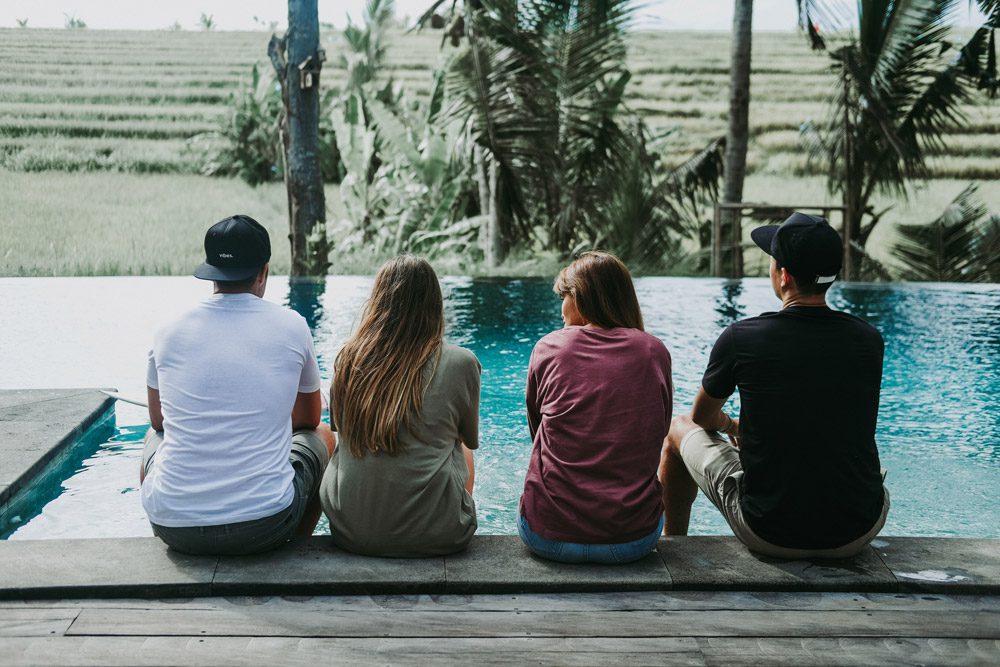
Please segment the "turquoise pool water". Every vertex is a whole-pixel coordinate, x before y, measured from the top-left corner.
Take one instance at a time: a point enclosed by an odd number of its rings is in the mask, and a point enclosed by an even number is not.
[[[833,287],[831,305],[867,319],[883,333],[887,343],[877,441],[893,502],[885,534],[1000,538],[1000,286],[846,284]],[[186,278],[119,278],[111,279],[0,279],[0,297],[6,305],[4,345],[0,352],[1,383],[8,388],[55,386],[118,386],[125,395],[142,396],[145,355],[154,327],[205,294],[205,284]],[[515,512],[530,449],[522,405],[527,360],[535,340],[560,325],[559,304],[547,281],[443,279],[449,340],[473,349],[483,364],[481,446],[477,456],[476,499],[482,533],[516,534]],[[144,410],[119,403],[116,422],[83,442],[16,515],[1,518],[0,533],[14,539],[150,535],[137,495],[137,467],[146,420]],[[648,330],[666,342],[674,358],[675,413],[689,408],[716,335],[732,321],[778,307],[766,280],[723,281],[715,279],[643,278],[636,283]],[[340,343],[348,335],[372,282],[369,278],[331,277],[322,285],[289,285],[282,279],[271,280],[266,298],[288,304],[304,315],[312,327],[325,379]],[[699,497],[692,519],[693,534],[727,534],[730,530],[714,509]]]

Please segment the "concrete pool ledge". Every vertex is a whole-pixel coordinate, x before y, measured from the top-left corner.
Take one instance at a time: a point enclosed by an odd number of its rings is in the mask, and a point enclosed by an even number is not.
[[[139,598],[201,597],[205,596],[461,594],[543,593],[634,591],[744,591],[910,593],[1000,595],[1000,540],[883,537],[857,558],[838,561],[778,561],[749,554],[734,537],[706,536],[661,539],[657,550],[639,562],[623,566],[563,565],[534,558],[515,536],[476,536],[467,552],[445,557],[417,559],[387,559],[358,556],[336,549],[328,536],[297,539],[278,551],[254,557],[191,557],[171,551],[155,538],[56,540],[13,540],[0,543],[0,599]]]
[[[91,388],[0,390],[0,513],[15,494],[24,489],[58,456],[65,451],[89,429],[112,414],[115,401],[97,389]]]
[[[706,536],[661,539],[656,551],[640,561],[625,566],[561,565],[533,557],[515,536],[476,536],[467,552],[445,557],[421,559],[384,559],[359,556],[335,549],[329,537],[302,538],[273,553],[251,557],[193,557],[173,552],[155,538],[0,541],[0,599],[107,598],[182,598],[202,596],[456,594],[599,592],[622,591],[745,591],[910,593],[1000,595],[1000,540],[944,538],[879,537],[859,557],[838,561],[780,561],[751,555],[734,537]],[[17,492],[44,481],[43,469],[93,424],[111,424],[113,401],[96,389],[0,390],[0,511]]]

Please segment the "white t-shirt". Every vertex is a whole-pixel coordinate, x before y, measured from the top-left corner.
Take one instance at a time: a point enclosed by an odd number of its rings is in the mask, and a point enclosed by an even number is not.
[[[156,333],[147,368],[147,386],[159,390],[164,422],[164,437],[141,489],[142,504],[151,522],[167,527],[220,525],[268,517],[288,507],[293,500],[293,470],[288,460],[292,438],[291,412],[298,393],[312,393],[320,388],[320,378],[311,335],[303,316],[248,293],[214,295]]]

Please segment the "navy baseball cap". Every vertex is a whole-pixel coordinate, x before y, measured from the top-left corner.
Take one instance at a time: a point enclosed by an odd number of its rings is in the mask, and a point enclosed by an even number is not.
[[[257,274],[270,259],[271,251],[269,236],[265,228],[252,218],[245,215],[233,215],[213,225],[206,234],[204,244],[207,259],[194,270],[193,275],[200,279],[225,282],[245,280]]]
[[[780,225],[769,225],[756,228],[751,231],[751,238],[763,251],[774,258],[779,266],[783,267],[797,279],[809,280],[817,284],[832,283],[843,265],[843,246],[840,235],[821,217],[795,212]]]

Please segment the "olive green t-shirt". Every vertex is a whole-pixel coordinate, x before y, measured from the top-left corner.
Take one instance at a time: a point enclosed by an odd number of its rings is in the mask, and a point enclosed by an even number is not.
[[[350,452],[350,443],[342,437],[324,475],[320,489],[322,507],[329,520],[334,543],[343,549],[366,555],[404,557],[432,556],[456,552],[466,547],[477,527],[474,500],[464,488],[468,471],[461,444],[475,450],[478,446],[479,402],[481,366],[472,351],[443,342],[439,358],[426,362],[425,376],[432,374],[424,394],[421,412],[414,421],[414,433],[401,429],[402,451],[395,456],[371,453],[357,459]]]

